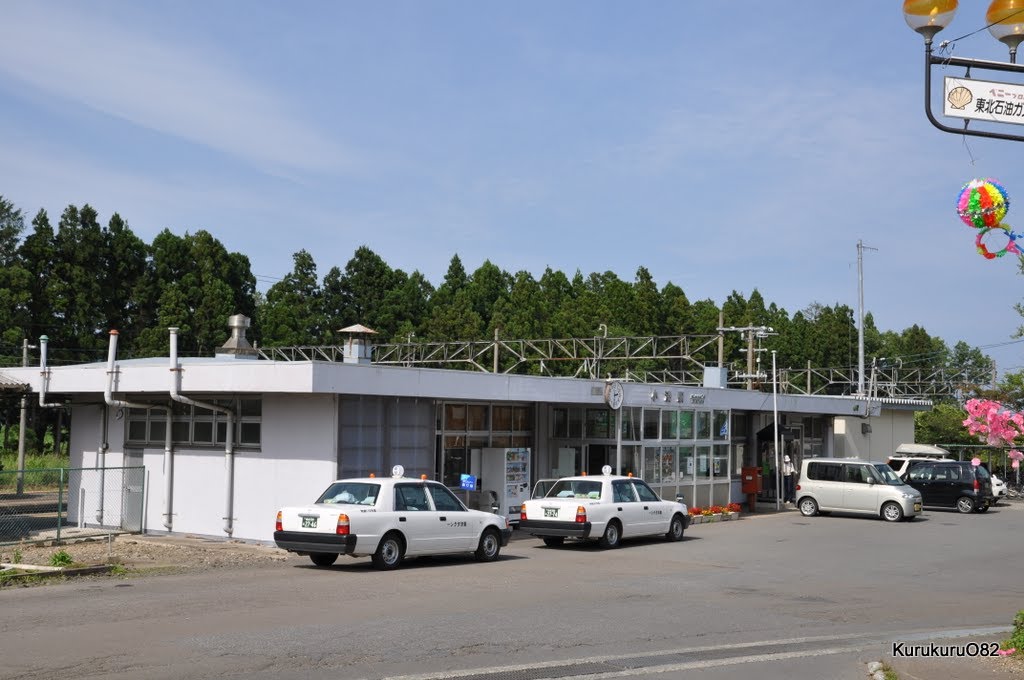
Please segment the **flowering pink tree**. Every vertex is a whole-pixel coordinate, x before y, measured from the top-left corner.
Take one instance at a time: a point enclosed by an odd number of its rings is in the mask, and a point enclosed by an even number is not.
[[[1024,436],[1024,414],[1004,408],[1000,402],[990,400],[972,399],[967,401],[965,406],[968,416],[963,423],[971,435],[992,446],[1006,446],[1015,447],[1015,439]],[[1018,469],[1024,454],[1012,447],[1009,453],[1013,469]]]

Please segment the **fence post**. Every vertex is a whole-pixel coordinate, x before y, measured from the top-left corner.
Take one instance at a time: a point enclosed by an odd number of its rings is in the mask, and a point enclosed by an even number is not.
[[[63,500],[64,474],[65,470],[64,468],[59,468],[58,500],[57,507],[57,528],[56,539],[58,546],[60,542],[63,514],[63,508],[62,510]]]

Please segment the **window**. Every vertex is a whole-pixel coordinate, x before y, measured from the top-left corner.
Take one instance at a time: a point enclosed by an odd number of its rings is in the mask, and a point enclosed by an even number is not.
[[[808,478],[813,480],[824,481],[841,481],[843,476],[843,466],[838,463],[813,462],[808,465]]]
[[[696,439],[711,439],[711,413],[704,411],[698,411],[696,414]]]
[[[633,485],[641,501],[646,502],[655,502],[660,500],[657,495],[647,484],[640,480],[634,480]]]
[[[722,411],[716,410],[713,414],[712,436],[717,440],[728,439],[730,435],[729,430],[729,415],[727,411]]]
[[[216,448],[226,444],[229,415],[203,406],[175,402],[171,408],[171,436],[173,444],[198,448]],[[206,399],[202,400],[231,411],[234,427],[232,440],[235,447],[244,448],[258,448],[261,443],[262,400],[250,398],[240,399]],[[126,428],[126,444],[165,446],[167,410],[162,407],[149,409],[130,408]]]
[[[862,483],[866,484],[868,479],[868,472],[865,466],[859,465],[846,465],[846,481],[852,483]]]
[[[395,511],[426,511],[430,509],[427,499],[425,487],[417,484],[400,484],[395,486]]]
[[[587,409],[586,438],[608,439],[614,437],[614,428],[610,417],[611,412],[607,409]]]
[[[643,415],[643,439],[659,439],[659,434],[660,412],[656,409],[645,409]]]
[[[679,420],[678,437],[681,439],[694,439],[694,412],[690,410],[679,412]]]
[[[635,502],[636,498],[634,494],[633,487],[628,481],[622,480],[612,482],[614,502]]]
[[[453,511],[457,512],[465,509],[455,496],[446,488],[440,485],[432,484],[428,486],[436,511]]]
[[[680,479],[691,480],[694,476],[694,469],[695,465],[694,454],[694,447],[691,445],[678,446],[679,458],[679,471]]]
[[[662,412],[662,439],[677,439],[679,435],[678,432],[678,426],[679,422],[678,413],[674,411],[666,410]]]

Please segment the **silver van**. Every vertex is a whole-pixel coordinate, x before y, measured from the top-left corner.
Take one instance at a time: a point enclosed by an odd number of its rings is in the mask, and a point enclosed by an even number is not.
[[[922,497],[919,491],[905,484],[886,463],[853,459],[809,458],[802,461],[800,480],[796,487],[797,507],[804,516],[813,516],[819,513],[838,512],[868,514],[881,517],[888,521],[912,520],[922,509]]]

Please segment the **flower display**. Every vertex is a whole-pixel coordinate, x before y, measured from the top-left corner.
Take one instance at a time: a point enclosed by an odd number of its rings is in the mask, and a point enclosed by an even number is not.
[[[963,422],[970,435],[978,437],[982,441],[991,446],[1013,446],[1016,438],[1024,434],[1024,414],[1012,411],[1003,407],[1001,403],[993,400],[971,399],[966,402],[965,406],[968,416]],[[1020,452],[1011,451],[1010,456],[1017,464],[1024,456]]]

